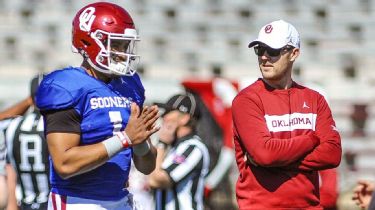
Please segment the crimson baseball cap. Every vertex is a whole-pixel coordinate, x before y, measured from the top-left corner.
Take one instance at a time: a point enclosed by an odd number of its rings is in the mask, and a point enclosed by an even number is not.
[[[296,48],[300,48],[300,37],[298,32],[295,27],[291,24],[283,20],[278,20],[267,24],[263,26],[259,32],[258,37],[258,38],[250,42],[248,46],[250,48],[260,43],[262,43],[274,49],[279,49],[287,45],[288,45],[292,46]]]
[[[158,106],[165,109],[165,111],[163,114],[163,116],[171,111],[176,110],[180,111],[181,112],[189,114],[195,118],[198,119],[200,118],[200,112],[198,104],[198,98],[192,94],[190,93],[186,93],[188,94],[178,94],[173,96],[164,104],[160,103],[156,103]]]

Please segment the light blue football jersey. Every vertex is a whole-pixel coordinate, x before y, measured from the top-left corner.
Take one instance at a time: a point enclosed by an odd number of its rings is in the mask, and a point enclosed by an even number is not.
[[[125,76],[115,79],[108,84],[88,75],[84,69],[80,68],[69,67],[64,69],[55,71],[45,76],[38,89],[36,99],[36,105],[41,111],[56,110],[61,110],[70,108],[74,108],[81,117],[82,121],[80,126],[81,130],[81,140],[80,145],[84,145],[95,144],[113,136],[115,132],[124,130],[127,124],[130,113],[130,106],[131,102],[135,102],[142,108],[145,99],[143,86],[138,75],[130,76]],[[97,200],[119,200],[128,194],[125,185],[128,180],[131,162],[132,151],[130,148],[124,150],[109,160],[103,165],[91,171],[65,180],[60,177],[54,169],[52,159],[50,158],[51,171],[50,176],[52,191],[57,194]]]

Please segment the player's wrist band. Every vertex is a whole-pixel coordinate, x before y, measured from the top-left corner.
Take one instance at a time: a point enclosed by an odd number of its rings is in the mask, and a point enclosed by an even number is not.
[[[114,136],[109,138],[101,142],[104,144],[104,145],[107,152],[109,158],[113,157],[115,155],[119,152],[123,150],[123,145],[121,139],[116,135]]]
[[[122,143],[123,147],[123,148],[127,148],[133,145],[132,144],[132,143],[130,139],[124,131],[122,132],[116,133],[117,137],[118,136]]]
[[[146,141],[140,144],[136,145],[133,146],[133,151],[135,155],[139,156],[143,156],[147,154],[150,150],[150,145],[147,139]]]
[[[101,142],[104,144],[104,145],[107,152],[109,158],[113,157],[115,155],[119,152],[123,150],[125,148],[127,148],[131,146],[131,142],[129,138],[126,134],[125,132],[121,132]]]

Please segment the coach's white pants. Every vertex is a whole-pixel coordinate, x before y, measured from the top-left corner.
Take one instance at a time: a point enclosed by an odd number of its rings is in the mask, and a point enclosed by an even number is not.
[[[142,208],[138,207],[134,201],[132,194],[129,193],[126,197],[120,200],[116,201],[105,201],[86,199],[76,197],[66,196],[62,196],[54,193],[50,193],[49,197],[48,206],[48,210],[142,210]]]

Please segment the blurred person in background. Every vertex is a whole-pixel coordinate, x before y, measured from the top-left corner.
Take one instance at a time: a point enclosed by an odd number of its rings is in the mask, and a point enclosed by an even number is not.
[[[18,206],[16,197],[15,193],[16,189],[17,175],[13,168],[9,162],[9,158],[6,158],[6,164],[4,161],[4,168],[6,176],[0,172],[0,209],[2,209],[1,206],[7,204],[6,209],[9,210],[17,210]],[[14,117],[22,115],[26,112],[32,103],[32,100],[30,96],[27,97],[16,104],[11,106],[0,112],[0,142],[4,141],[4,147],[6,144],[5,133],[3,132],[8,126]],[[5,147],[4,148],[0,148],[1,152],[5,152]],[[2,170],[2,162],[0,167]],[[6,156],[4,153],[4,158]]]
[[[155,206],[153,192],[148,183],[148,179],[149,175],[146,175],[140,172],[133,166],[135,164],[132,164],[129,175],[129,184],[128,189],[130,193],[132,193],[133,196],[137,203],[141,203],[142,205],[142,210],[154,210]]]
[[[156,167],[149,177],[149,184],[155,191],[156,210],[203,210],[204,188],[205,178],[209,170],[210,156],[206,147],[196,132],[196,126],[200,117],[200,112],[198,104],[198,98],[191,93],[175,95],[169,99],[167,103],[160,106],[165,108],[162,125],[159,134],[158,132],[159,141],[157,145],[158,153]]]
[[[18,104],[13,105],[6,109],[2,111],[0,111],[0,120],[1,120],[13,117],[19,115],[23,115],[29,108],[32,104],[33,104],[32,99],[30,96],[26,98],[17,103]]]
[[[144,97],[144,89],[136,70],[135,65],[140,58],[135,53],[136,42],[139,41],[139,36],[131,17],[125,9],[115,4],[107,2],[99,2],[87,5],[78,11],[73,20],[72,29],[72,44],[74,51],[83,57],[83,61],[80,67],[70,67],[54,71],[44,77],[37,92],[36,103],[44,118],[44,128],[50,156],[50,177],[51,187],[48,204],[48,210],[67,209],[86,210],[109,209],[113,210],[136,209],[133,198],[127,189],[131,160],[140,172],[148,174],[154,170],[156,159],[156,150],[149,141],[149,137],[159,129],[154,125],[158,117],[158,106],[143,107]]]
[[[188,78],[183,80],[182,85],[186,90],[195,94],[201,98],[201,103],[197,103],[201,111],[200,119],[197,128],[197,132],[207,146],[210,153],[210,170],[205,182],[205,209],[221,210],[235,209],[237,205],[234,198],[234,185],[230,175],[236,176],[235,159],[233,140],[233,131],[231,109],[232,101],[238,91],[238,83],[224,78],[220,75],[220,68],[214,68],[214,77],[211,79],[204,79]]]
[[[8,183],[10,196],[8,209],[17,209],[15,186],[17,181],[20,189],[20,207],[22,210],[41,209],[47,209],[47,205],[49,190],[49,166],[47,145],[44,136],[43,123],[43,119],[38,109],[34,106],[34,102],[36,91],[43,76],[41,74],[36,76],[31,80],[30,87],[30,98],[32,98],[32,103],[25,115],[1,121],[8,124],[3,130],[6,141],[8,153],[7,151],[9,161],[11,164],[8,172],[15,177],[9,176],[10,179]],[[14,183],[10,183],[12,179]]]
[[[234,127],[234,135],[236,159],[240,174],[236,186],[237,201],[240,209],[323,209],[320,203],[319,184],[319,178],[318,171],[337,167],[341,160],[341,140],[329,107],[323,96],[317,92],[296,83],[292,78],[292,70],[294,62],[300,54],[300,37],[294,26],[282,20],[277,20],[262,27],[257,38],[249,44],[249,48],[253,47],[257,56],[262,77],[241,91],[233,101],[232,108]]]
[[[0,135],[0,210],[1,210],[5,209],[7,205],[8,195],[7,179],[6,174],[6,148],[4,135],[1,132]]]
[[[374,198],[375,186],[375,182],[366,180],[359,180],[353,192],[352,199],[356,204],[358,206],[362,209],[375,210],[375,199],[372,198]]]

